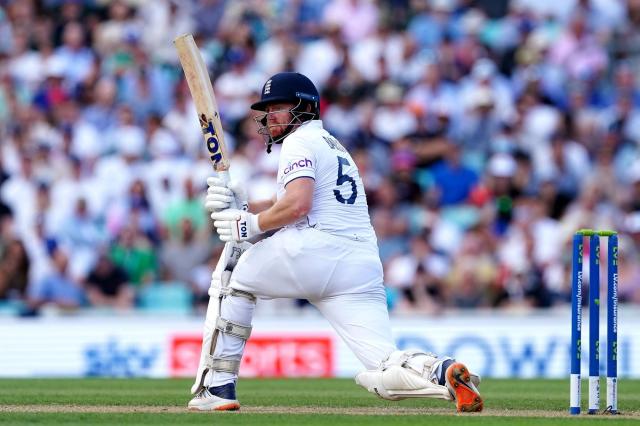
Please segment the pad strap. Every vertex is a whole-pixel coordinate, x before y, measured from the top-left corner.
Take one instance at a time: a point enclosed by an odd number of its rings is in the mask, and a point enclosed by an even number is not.
[[[215,358],[212,356],[208,356],[206,360],[206,367],[211,370],[219,372],[225,372],[233,374],[238,374],[240,366],[241,361],[237,359],[229,358]]]
[[[401,352],[397,351],[393,353],[382,363],[381,367],[383,371],[392,366],[399,365],[407,369],[411,370],[424,377],[425,369],[426,368],[430,369],[432,366],[438,359],[436,354],[429,352],[425,352],[417,350],[406,350]],[[420,368],[409,361],[419,356],[425,356],[428,358],[424,361],[432,361],[425,364],[419,362]]]
[[[240,338],[247,341],[250,336],[252,330],[252,326],[247,326],[230,321],[225,319],[219,316],[216,320],[216,329],[226,334]]]
[[[254,302],[257,300],[255,296],[254,295],[250,293],[245,291],[232,288],[225,286],[219,290],[219,294],[221,298],[228,295],[238,297],[243,297],[248,299]]]

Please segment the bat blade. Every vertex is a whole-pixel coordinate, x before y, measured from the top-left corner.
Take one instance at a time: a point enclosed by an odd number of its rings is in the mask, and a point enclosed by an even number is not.
[[[216,100],[207,69],[200,52],[191,34],[185,34],[176,38],[174,42],[187,83],[198,114],[199,123],[201,128],[207,149],[215,171],[219,173],[224,180],[228,179],[227,172],[229,168],[229,161],[224,140],[224,135]]]

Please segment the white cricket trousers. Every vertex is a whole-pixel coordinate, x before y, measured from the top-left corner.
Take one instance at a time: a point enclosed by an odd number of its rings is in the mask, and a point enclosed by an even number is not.
[[[230,282],[230,287],[254,294],[258,299],[289,298],[307,299],[319,310],[367,369],[375,369],[396,347],[392,337],[383,285],[383,275],[377,245],[371,242],[360,242],[336,236],[311,228],[284,228],[273,235],[255,244],[241,256],[232,274]],[[247,325],[252,323],[254,307],[252,302],[242,297],[226,297],[222,302],[221,315],[225,319]],[[246,341],[220,332],[213,356],[230,357],[241,357]],[[209,386],[217,386],[236,380],[237,376],[230,373],[215,372]]]

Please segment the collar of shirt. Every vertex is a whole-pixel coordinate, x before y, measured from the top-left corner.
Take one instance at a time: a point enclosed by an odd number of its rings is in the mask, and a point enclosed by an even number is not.
[[[309,120],[301,125],[287,136],[285,139],[286,140],[292,137],[296,138],[301,136],[297,133],[302,129],[314,129],[321,130],[323,129],[323,125],[322,120]]]
[[[321,129],[323,128],[323,125],[322,120],[310,120],[300,125],[299,129],[307,127]]]

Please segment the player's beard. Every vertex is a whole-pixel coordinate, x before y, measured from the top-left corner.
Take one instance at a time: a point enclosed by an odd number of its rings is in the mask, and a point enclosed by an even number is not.
[[[273,140],[277,140],[287,129],[288,125],[289,126],[289,123],[284,124],[272,124],[268,126],[268,130],[270,135]]]

